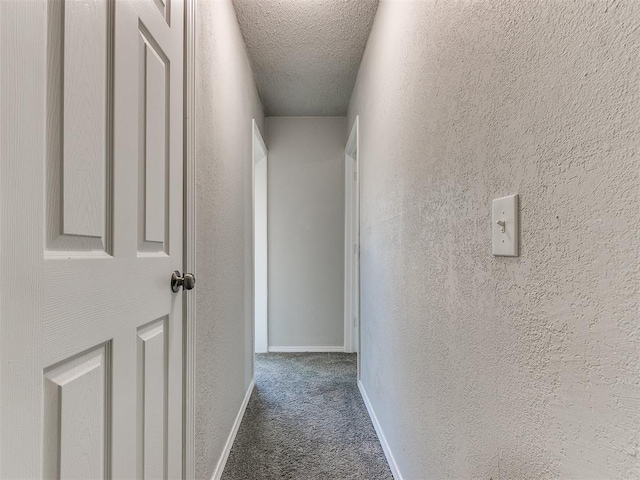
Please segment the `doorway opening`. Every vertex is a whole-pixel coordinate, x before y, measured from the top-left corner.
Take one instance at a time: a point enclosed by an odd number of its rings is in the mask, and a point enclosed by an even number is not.
[[[253,140],[253,165],[252,169],[253,183],[253,222],[254,296],[253,303],[254,317],[254,353],[268,353],[268,269],[267,196],[267,159],[268,155],[266,147],[256,122],[254,118],[252,122]]]
[[[345,148],[345,278],[344,335],[344,351],[358,353],[357,368],[357,378],[360,379],[360,289],[359,260],[360,255],[359,230],[359,164],[359,118],[356,117]]]

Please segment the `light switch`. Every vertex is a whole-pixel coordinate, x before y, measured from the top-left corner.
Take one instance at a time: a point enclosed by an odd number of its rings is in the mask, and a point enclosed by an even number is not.
[[[495,199],[492,201],[492,253],[496,256],[519,256],[519,250],[518,200],[518,194]]]

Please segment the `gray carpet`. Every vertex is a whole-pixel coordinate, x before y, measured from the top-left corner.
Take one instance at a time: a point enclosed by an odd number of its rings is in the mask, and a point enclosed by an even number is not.
[[[270,353],[256,356],[256,384],[224,471],[222,480],[275,479],[301,479],[318,480],[341,479],[392,480],[392,476],[356,384],[356,354],[328,353]]]

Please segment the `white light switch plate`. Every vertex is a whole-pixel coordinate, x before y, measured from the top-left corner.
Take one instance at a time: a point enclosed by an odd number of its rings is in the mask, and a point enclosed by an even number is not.
[[[492,253],[496,256],[519,256],[519,250],[518,200],[518,194],[495,199],[492,201]]]

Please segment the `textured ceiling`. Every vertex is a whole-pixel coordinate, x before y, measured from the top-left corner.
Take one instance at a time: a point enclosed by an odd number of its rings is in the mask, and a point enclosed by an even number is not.
[[[233,0],[238,19],[251,61],[258,90],[267,116],[312,116],[345,115],[364,49],[377,7],[378,0]]]

